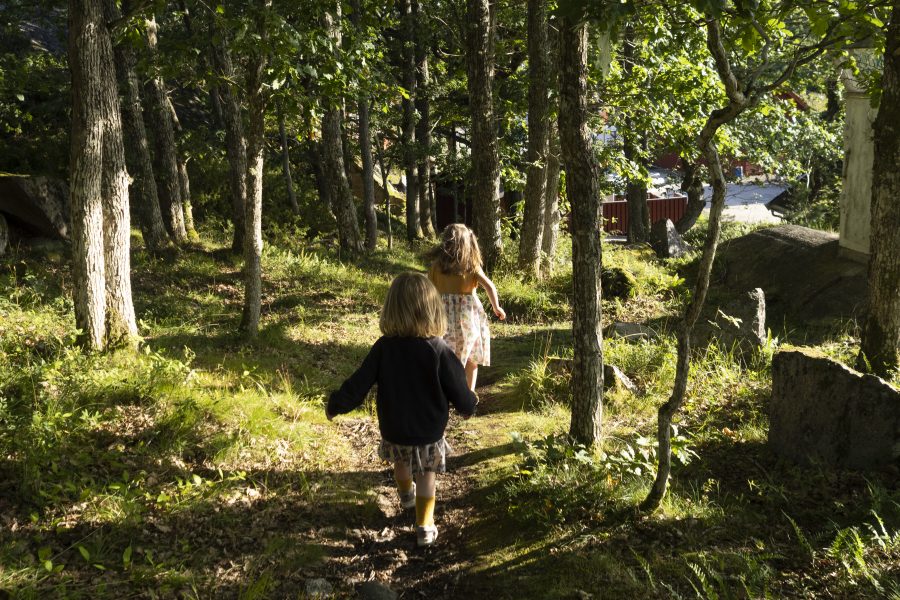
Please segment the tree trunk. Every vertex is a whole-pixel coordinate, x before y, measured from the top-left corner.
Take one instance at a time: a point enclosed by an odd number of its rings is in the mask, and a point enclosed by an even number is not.
[[[262,42],[250,53],[247,70],[248,119],[247,144],[248,169],[246,177],[247,187],[247,198],[245,215],[244,258],[245,295],[241,326],[242,331],[248,339],[254,339],[258,336],[261,308],[261,258],[263,243],[261,230],[264,166],[265,124],[266,94],[262,88],[267,60],[264,50],[267,33],[265,25],[265,16],[273,0],[257,0],[256,30]]]
[[[416,154],[416,126],[414,99],[416,95],[415,26],[415,18],[412,11],[412,0],[398,0],[398,6],[401,23],[400,27],[402,44],[401,54],[403,63],[403,87],[408,91],[402,102],[403,114],[401,133],[401,142],[406,180],[406,220],[407,240],[411,242],[421,238],[422,234],[419,222],[418,194],[418,176]]]
[[[278,111],[280,140],[282,149],[282,157],[283,171],[288,198],[292,209],[294,213],[299,213],[299,209],[291,175],[289,146],[286,132],[285,119],[282,107],[279,103]]]
[[[358,105],[359,129],[359,139],[361,148],[363,189],[364,195],[364,209],[366,233],[365,247],[370,253],[376,249],[378,236],[378,228],[376,208],[374,177],[374,168],[371,144],[372,144],[369,122],[369,99],[363,95],[359,99]]]
[[[307,153],[308,161],[312,170],[318,194],[324,208],[329,213],[334,214],[333,204],[322,158],[323,148],[321,141],[314,141],[310,140],[308,144]]]
[[[868,282],[869,302],[868,312],[862,334],[858,364],[887,379],[900,363],[900,270],[900,174],[897,169],[900,164],[900,4],[895,4],[887,33],[880,105],[874,125],[874,152],[872,194],[869,275]]]
[[[576,442],[590,446],[599,441],[601,430],[603,378],[603,363],[601,337],[601,295],[600,196],[597,169],[587,122],[587,28],[585,24],[576,25],[564,16],[560,23],[560,99],[559,126],[563,159],[566,168],[568,197],[572,209],[571,224],[573,251],[573,345],[572,412],[570,435]]]
[[[671,468],[671,434],[672,420],[684,402],[690,369],[690,337],[704,305],[718,244],[727,186],[715,142],[715,134],[721,126],[732,121],[745,110],[758,102],[760,96],[748,94],[731,70],[721,39],[720,25],[716,19],[708,19],[707,24],[707,46],[714,58],[719,77],[725,87],[729,102],[725,107],[712,111],[698,137],[698,145],[709,167],[713,191],[708,233],[704,245],[692,296],[687,306],[677,334],[677,358],[675,379],[671,396],[658,410],[657,436],[658,440],[658,469],[652,488],[641,505],[642,510],[656,510],[665,495]],[[690,175],[695,181],[699,180],[695,170]]]
[[[374,181],[374,166],[372,153],[369,110],[369,98],[365,93],[361,93],[358,99],[358,111],[359,139],[361,154],[364,209],[366,232],[365,248],[370,252],[374,251],[377,244],[378,230]],[[358,31],[361,27],[362,7],[360,0],[353,0],[351,4],[352,10],[351,19]]]
[[[416,80],[415,108],[419,115],[415,135],[418,146],[418,199],[420,227],[424,238],[433,239],[435,233],[433,223],[430,196],[431,178],[431,131],[429,91],[430,83],[428,55],[428,46],[427,25],[421,12],[423,8],[417,0],[412,0],[412,11],[415,24],[415,46]]]
[[[136,61],[132,47],[127,43],[117,43],[114,48],[119,82],[124,94],[122,118],[133,169],[135,173],[132,198],[137,197],[137,213],[145,246],[149,252],[155,253],[169,246],[170,241],[162,219],[153,168],[152,159],[146,132],[141,101],[140,84],[135,69]],[[121,18],[121,13],[113,0],[105,0],[105,14],[108,22]]]
[[[696,163],[683,162],[683,177],[681,189],[688,197],[686,209],[684,215],[675,224],[676,230],[681,234],[683,234],[692,228],[696,223],[706,206],[706,202],[703,191],[703,183],[700,176],[700,165]]]
[[[191,203],[190,182],[187,166],[187,160],[179,160],[179,175],[180,191],[184,213],[185,227],[189,240],[195,243],[200,241],[199,235],[195,227]]]
[[[386,169],[385,165],[383,148],[384,144],[384,137],[382,133],[377,136],[377,152],[382,181],[382,185],[385,199],[385,220],[387,241],[387,245],[389,250],[393,248],[392,231],[391,204],[391,197],[388,188],[389,169]]]
[[[244,235],[246,228],[244,219],[247,200],[247,174],[248,170],[246,141],[244,135],[240,103],[233,83],[235,74],[230,52],[228,47],[229,39],[227,30],[216,21],[212,27],[215,32],[213,48],[213,61],[216,71],[222,82],[218,86],[219,95],[222,101],[222,112],[225,134],[226,154],[229,166],[228,179],[233,227],[232,252],[238,254],[244,252]]]
[[[458,154],[457,149],[457,143],[454,126],[454,130],[447,137],[447,141],[449,153],[449,162],[451,166],[449,170],[449,174],[451,178],[451,191],[453,199],[453,222],[466,222],[460,210],[461,200],[459,191],[457,167]]]
[[[339,243],[342,252],[352,256],[362,251],[357,215],[353,195],[346,175],[342,137],[342,112],[339,106],[326,107],[322,122],[323,165],[330,196],[338,224]],[[325,27],[337,48],[341,44],[340,15],[340,2],[336,2],[334,13],[325,13]]]
[[[80,343],[93,350],[103,350],[105,339],[105,274],[103,212],[103,110],[101,103],[103,88],[101,63],[103,39],[108,33],[100,0],[69,0],[68,40],[72,93],[72,127],[70,141],[70,195],[73,228],[72,243],[75,318]]]
[[[471,155],[473,175],[471,184],[473,208],[473,226],[478,237],[486,272],[491,273],[499,262],[502,246],[500,223],[499,180],[499,164],[496,123],[494,117],[492,90],[494,75],[495,35],[495,24],[492,17],[489,0],[467,0],[467,53],[469,103],[471,114],[471,134],[472,140]]]
[[[529,62],[528,121],[527,175],[524,197],[524,211],[520,239],[518,264],[521,272],[528,278],[538,278],[540,269],[540,254],[542,245],[547,174],[547,156],[549,148],[549,103],[547,82],[549,69],[547,47],[547,20],[544,0],[528,0],[528,37],[527,41]]]
[[[548,153],[544,217],[543,226],[541,276],[546,277],[552,276],[553,263],[556,252],[559,230],[559,224],[561,219],[559,207],[560,175],[560,143],[557,126],[551,121],[549,135],[549,149]]]
[[[164,222],[171,237],[179,246],[188,240],[180,191],[180,178],[174,132],[174,127],[167,93],[162,78],[158,75],[150,78],[148,99],[153,115],[154,137],[156,145],[156,167],[154,171],[157,178],[157,186]],[[155,63],[157,51],[157,27],[155,18],[151,17],[146,23],[147,33],[147,43],[152,59]]]
[[[625,194],[626,198],[628,215],[627,239],[631,243],[635,244],[649,241],[651,225],[647,200],[647,186],[643,180],[629,179],[626,184]],[[633,163],[643,165],[645,160],[641,155],[639,145],[635,138],[637,131],[633,119],[628,118],[626,122],[625,131],[623,137],[624,154],[625,158]],[[635,36],[633,24],[629,24],[626,28],[623,49],[624,69],[626,78],[630,78],[633,73]]]
[[[102,175],[104,254],[106,305],[105,323],[106,347],[124,344],[135,344],[137,337],[137,324],[133,305],[130,275],[130,235],[129,186],[130,178],[126,168],[120,104],[112,44],[108,30],[105,26],[100,46],[101,90],[101,113],[103,122]]]

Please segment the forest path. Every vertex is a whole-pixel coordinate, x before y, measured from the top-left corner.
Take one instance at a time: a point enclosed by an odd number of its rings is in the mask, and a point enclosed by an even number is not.
[[[379,468],[372,492],[377,495],[378,512],[366,527],[346,530],[346,545],[327,560],[329,579],[341,581],[343,585],[335,591],[355,598],[354,591],[367,581],[375,581],[394,590],[400,598],[419,598],[440,599],[459,598],[463,588],[471,588],[471,568],[479,559],[468,551],[465,542],[466,529],[478,509],[475,498],[476,475],[482,461],[491,456],[490,447],[482,442],[478,429],[500,425],[498,414],[490,412],[495,386],[489,385],[478,389],[481,398],[477,429],[473,420],[464,420],[453,412],[445,435],[454,452],[448,459],[448,473],[438,475],[435,517],[440,536],[434,546],[422,549],[416,546],[414,509],[400,509],[392,471],[377,458],[377,448],[380,438],[376,420],[368,418],[344,418],[337,423],[350,441],[354,450],[352,469],[362,471]],[[359,595],[374,598],[381,596]]]

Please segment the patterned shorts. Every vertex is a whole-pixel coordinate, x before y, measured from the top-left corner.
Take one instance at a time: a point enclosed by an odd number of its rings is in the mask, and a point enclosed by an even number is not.
[[[446,473],[446,457],[452,453],[452,449],[445,439],[441,439],[434,443],[416,446],[405,446],[392,443],[382,439],[378,451],[379,458],[389,463],[406,462],[409,466],[412,474],[427,472]]]
[[[469,362],[484,366],[490,366],[490,335],[487,316],[478,297],[471,294],[441,294],[447,319],[447,331],[444,336],[445,340],[464,365]]]

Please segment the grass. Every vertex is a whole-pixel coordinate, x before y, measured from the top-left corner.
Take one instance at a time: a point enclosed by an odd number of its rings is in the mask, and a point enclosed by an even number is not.
[[[144,341],[140,354],[117,352],[88,356],[75,349],[69,270],[59,247],[15,255],[0,260],[0,533],[0,589],[15,598],[117,598],[140,593],[165,597],[282,597],[296,595],[308,577],[334,577],[334,564],[348,552],[347,531],[377,521],[385,476],[364,454],[373,416],[367,407],[337,425],[326,423],[321,406],[326,393],[354,369],[378,334],[377,311],[393,274],[422,267],[417,251],[381,249],[355,266],[324,250],[310,251],[286,235],[265,247],[262,327],[259,340],[247,345],[236,335],[242,297],[239,260],[227,252],[227,240],[207,229],[205,245],[174,257],[152,258],[138,248],[133,259],[135,299]],[[653,478],[655,410],[669,395],[675,368],[672,328],[686,294],[678,263],[661,263],[642,250],[604,246],[604,265],[624,269],[637,281],[634,295],[604,299],[604,323],[620,320],[651,324],[662,336],[653,342],[604,341],[605,359],[623,369],[640,391],[608,390],[605,400],[603,445],[594,450],[572,447],[560,437],[569,429],[570,275],[564,243],[554,276],[544,285],[524,284],[505,263],[496,279],[511,322],[492,324],[494,365],[480,373],[485,401],[481,416],[464,424],[472,461],[461,467],[469,486],[456,502],[472,507],[462,540],[468,554],[464,582],[478,596],[570,598],[580,590],[609,597],[897,597],[900,556],[900,500],[895,470],[868,475],[795,468],[775,461],[765,450],[771,357],[778,341],[748,359],[713,345],[694,355],[687,405],[678,423],[678,456],[671,489],[660,511],[649,517],[634,512]],[[822,351],[849,360],[859,345],[852,327],[840,326]]]

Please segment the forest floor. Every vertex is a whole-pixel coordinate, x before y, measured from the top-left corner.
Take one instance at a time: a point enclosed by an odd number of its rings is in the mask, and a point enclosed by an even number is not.
[[[371,582],[381,583],[402,598],[775,597],[841,598],[900,597],[900,478],[896,468],[867,474],[800,469],[781,463],[764,449],[771,357],[780,340],[748,358],[713,345],[697,355],[675,446],[678,456],[670,493],[657,513],[642,516],[635,508],[653,480],[655,409],[669,394],[675,360],[671,328],[686,294],[680,269],[691,261],[661,263],[642,250],[606,247],[604,260],[629,272],[637,284],[631,294],[604,299],[604,318],[645,323],[660,333],[659,340],[637,343],[605,339],[605,356],[634,380],[640,393],[611,388],[605,396],[603,444],[595,451],[571,446],[560,438],[568,427],[568,376],[557,359],[571,356],[567,293],[571,280],[564,248],[557,275],[539,287],[524,285],[507,269],[496,278],[510,321],[492,324],[494,365],[479,373],[480,413],[469,421],[453,416],[447,434],[454,451],[447,474],[438,478],[438,544],[426,550],[416,548],[412,512],[400,510],[389,469],[375,458],[378,436],[372,405],[328,423],[322,399],[354,369],[378,335],[378,309],[393,274],[423,266],[409,249],[381,250],[354,267],[326,252],[299,249],[295,240],[269,244],[264,256],[264,308],[260,340],[248,345],[235,334],[241,306],[240,262],[225,249],[225,240],[165,258],[134,252],[135,301],[144,340],[139,354],[121,351],[89,356],[74,348],[69,269],[63,248],[20,250],[0,263],[0,598],[300,598],[328,590],[333,597],[380,597]],[[848,324],[836,324],[834,337],[820,348],[836,358],[851,358],[856,341]]]

